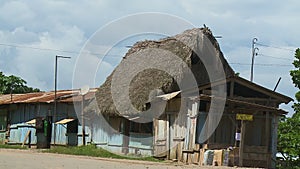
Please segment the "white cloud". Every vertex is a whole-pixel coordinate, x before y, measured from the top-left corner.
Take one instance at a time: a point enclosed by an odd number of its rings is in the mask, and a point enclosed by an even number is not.
[[[170,0],[162,1],[158,0],[150,1],[118,1],[114,0],[80,1],[76,0],[71,2],[55,0],[43,1],[36,0],[28,1],[13,0],[0,1],[0,44],[15,44],[32,47],[73,51],[79,51],[92,34],[101,27],[111,21],[127,15],[139,12],[161,12],[173,14],[188,20],[199,27],[205,24],[210,27],[215,35],[222,35],[223,38],[219,40],[222,49],[229,62],[250,63],[251,59],[251,41],[253,37],[259,37],[259,43],[293,49],[300,45],[299,33],[299,9],[300,1],[291,0],[283,1],[263,1],[259,0],[245,1],[234,0],[224,1]],[[71,88],[73,69],[77,54],[17,47],[11,47],[0,45],[0,71],[15,74],[24,78],[32,86],[47,90],[53,90],[54,66],[54,55],[65,55],[72,56],[72,60],[59,60],[59,88]],[[255,66],[255,73],[254,78],[256,82],[272,89],[279,76],[283,78],[278,91],[293,97],[295,90],[290,80],[289,71],[292,67],[280,66]],[[293,59],[294,53],[260,46],[260,53],[267,55]],[[291,61],[276,59],[268,57],[259,56],[255,59],[255,63],[276,64],[290,64]],[[244,77],[249,78],[250,65],[233,65],[234,69]],[[110,62],[105,63],[101,71],[108,72],[113,69]],[[139,22],[130,22],[135,27],[139,27]],[[170,25],[171,28],[177,25]]]
[[[30,8],[27,4],[21,1],[6,1],[0,8],[0,17],[5,23],[9,23],[12,25],[6,25],[9,26],[14,26],[21,25],[28,21],[32,21],[34,19],[35,15],[35,14]]]
[[[28,82],[28,85],[39,88],[43,90],[53,90],[54,82],[53,83],[54,75],[54,67],[55,55],[63,55],[72,56],[72,60],[68,61],[59,60],[58,74],[59,76],[58,87],[63,88],[70,88],[72,81],[73,66],[78,54],[74,53],[69,53],[61,52],[59,50],[79,52],[83,44],[86,40],[84,33],[75,26],[59,25],[55,34],[51,32],[32,32],[24,30],[24,28],[17,28],[10,32],[8,31],[0,32],[1,35],[6,35],[0,37],[0,41],[9,44],[18,44],[18,47],[5,46],[0,47],[4,55],[1,55],[1,60],[5,60],[1,64],[2,71],[8,74],[14,74],[23,78]],[[59,51],[44,50],[42,49],[55,49]]]

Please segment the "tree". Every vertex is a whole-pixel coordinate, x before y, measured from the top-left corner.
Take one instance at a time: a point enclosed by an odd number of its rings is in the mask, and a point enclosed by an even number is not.
[[[23,93],[37,92],[41,91],[39,89],[26,86],[27,82],[21,78],[13,75],[7,76],[1,72],[0,73],[0,94],[8,94],[12,93],[16,94]]]
[[[296,88],[300,89],[300,49],[298,49],[300,48],[296,49],[295,55],[295,59],[293,63],[293,64],[296,69],[290,71],[290,75],[292,76],[292,80]],[[300,91],[298,91],[295,95],[296,98],[299,103],[300,97]]]
[[[280,152],[284,158],[285,164],[288,167],[296,168],[296,166],[300,166],[300,102],[300,89],[295,95],[297,101],[293,106],[295,112],[292,117],[286,117],[282,118],[280,124],[279,122],[278,135],[278,152]],[[295,69],[290,71],[290,74],[292,78],[293,83],[299,90],[300,88],[300,49],[298,48],[295,52],[295,59],[293,63]]]
[[[279,125],[278,142],[278,152],[280,152],[284,158],[284,160],[287,166],[300,166],[300,132],[300,107],[298,102],[296,105],[294,105],[295,112],[292,117],[287,117],[283,118]]]

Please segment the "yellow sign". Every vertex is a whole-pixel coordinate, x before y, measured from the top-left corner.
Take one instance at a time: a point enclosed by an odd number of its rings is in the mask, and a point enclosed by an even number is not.
[[[253,121],[253,115],[245,114],[236,114],[236,119],[239,120]]]

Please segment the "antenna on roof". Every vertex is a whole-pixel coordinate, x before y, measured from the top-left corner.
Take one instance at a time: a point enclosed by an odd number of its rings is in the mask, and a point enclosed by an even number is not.
[[[281,77],[280,77],[277,82],[273,90],[273,91],[277,91],[276,90],[281,80]]]
[[[87,85],[83,85],[85,86],[81,87],[80,92],[81,95],[84,95],[88,93],[89,91],[89,86]]]

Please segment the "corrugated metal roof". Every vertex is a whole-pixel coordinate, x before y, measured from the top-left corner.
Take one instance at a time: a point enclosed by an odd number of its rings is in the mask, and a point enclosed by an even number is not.
[[[54,91],[49,91],[51,92],[39,92],[35,93],[17,94],[12,94],[0,95],[0,105],[10,104],[17,103],[49,103],[54,102],[54,95],[55,95]],[[58,102],[72,102],[81,101],[82,97],[79,92],[80,92],[79,88],[78,90],[61,90],[57,91],[57,98]],[[92,88],[85,96],[84,96],[86,100],[93,98],[97,89]]]
[[[74,119],[63,119],[55,123],[58,124],[65,124],[69,122],[76,120]]]

